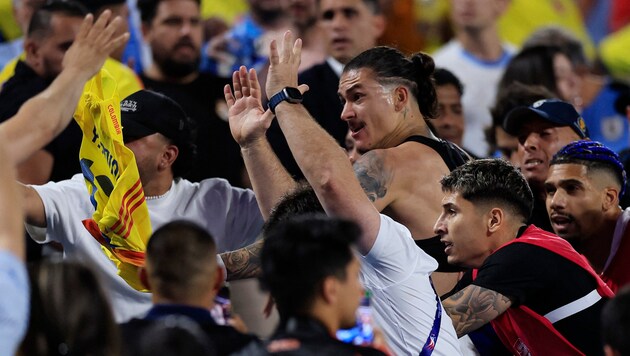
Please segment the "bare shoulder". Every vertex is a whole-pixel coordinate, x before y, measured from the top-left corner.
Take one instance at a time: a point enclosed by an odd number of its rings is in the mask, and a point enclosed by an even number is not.
[[[405,174],[417,175],[420,171],[424,176],[431,177],[429,176],[441,177],[449,172],[448,167],[439,153],[429,146],[416,142],[407,142],[391,149],[391,160],[397,162],[395,163],[401,170],[401,174]]]

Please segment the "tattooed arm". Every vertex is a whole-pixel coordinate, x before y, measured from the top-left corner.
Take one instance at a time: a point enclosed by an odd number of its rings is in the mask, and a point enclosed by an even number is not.
[[[393,179],[393,172],[385,165],[386,153],[382,150],[373,150],[364,154],[355,162],[353,167],[355,174],[359,181],[361,186],[370,200],[375,206],[380,212],[391,203],[393,195],[391,191],[391,187]]]
[[[474,285],[470,285],[442,302],[445,310],[451,318],[458,336],[460,337],[469,333],[488,323],[506,311],[511,306],[512,302],[509,298],[495,291]]]
[[[264,239],[260,239],[252,244],[243,248],[233,251],[222,253],[220,255],[225,265],[228,281],[257,277],[261,274],[260,258],[260,254],[263,244]]]

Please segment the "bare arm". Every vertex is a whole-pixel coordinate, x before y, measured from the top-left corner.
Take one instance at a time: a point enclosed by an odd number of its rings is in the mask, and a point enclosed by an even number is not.
[[[233,73],[233,81],[234,95],[227,84],[224,89],[224,93],[228,108],[230,128],[234,138],[240,146],[243,157],[261,213],[266,220],[269,216],[271,210],[279,201],[281,197],[289,191],[295,188],[295,183],[292,178],[284,168],[274,153],[266,138],[265,134],[273,119],[273,115],[269,110],[265,111],[262,106],[261,99],[261,90],[255,70],[246,71],[245,67],[241,67],[239,71]]]
[[[357,178],[361,186],[370,200],[375,206],[378,211],[381,211],[391,204],[393,195],[391,191],[393,180],[393,172],[386,168],[385,159],[385,152],[378,150],[373,150],[364,154],[354,163],[353,167]]]
[[[220,255],[224,263],[226,269],[228,281],[258,277],[261,273],[260,252],[262,248],[264,240],[260,239],[254,243],[238,250],[222,253]]]
[[[120,25],[122,20],[118,17],[107,24],[112,13],[105,11],[94,24],[92,14],[86,17],[73,44],[65,54],[63,62],[64,69],[48,88],[36,96],[27,101],[20,109],[17,114],[0,125],[0,140],[10,143],[12,150],[11,158],[15,164],[21,163],[50,141],[65,128],[70,121],[85,84],[102,66],[109,53],[124,43],[128,37],[128,32],[113,39],[114,33]]]
[[[509,298],[495,291],[474,285],[470,285],[443,301],[444,309],[451,318],[458,336],[460,337],[469,333],[488,323],[496,318],[507,310],[511,306],[512,302]]]
[[[327,214],[354,221],[361,226],[363,234],[358,244],[359,251],[363,254],[367,254],[375,242],[380,226],[380,217],[378,212],[366,196],[357,179],[346,155],[339,147],[334,139],[316,123],[302,105],[283,102],[276,107],[277,118],[293,155],[305,176],[315,191]],[[301,40],[293,41],[289,31],[284,36],[282,47],[278,50],[275,41],[271,43],[270,67],[267,82],[267,93],[270,97],[286,86],[297,87],[297,72],[300,60]]]

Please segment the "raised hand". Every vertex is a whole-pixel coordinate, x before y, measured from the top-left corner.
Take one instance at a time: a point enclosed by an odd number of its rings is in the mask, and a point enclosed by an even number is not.
[[[69,69],[76,72],[76,75],[85,75],[86,80],[93,76],[100,70],[109,54],[122,45],[129,39],[129,32],[116,37],[114,35],[122,23],[123,19],[117,17],[110,22],[111,14],[111,10],[105,10],[94,23],[93,15],[90,14],[86,16],[72,45],[65,54],[62,62],[64,69]]]
[[[276,41],[272,41],[270,45],[270,65],[266,82],[266,94],[269,99],[285,87],[298,87],[298,69],[300,64],[302,43],[301,39],[294,40],[291,31],[285,31],[280,48],[278,48]],[[302,87],[299,89],[304,93],[308,88]]]
[[[260,139],[266,139],[265,134],[273,119],[273,115],[270,110],[266,110],[262,107],[261,98],[261,90],[255,69],[248,70],[242,65],[239,70],[234,72],[232,77],[234,94],[228,84],[224,88],[224,94],[228,107],[229,124],[231,132],[235,140],[241,147],[245,148]]]

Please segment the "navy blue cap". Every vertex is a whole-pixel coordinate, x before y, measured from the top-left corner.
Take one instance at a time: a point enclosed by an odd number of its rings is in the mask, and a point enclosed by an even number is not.
[[[537,117],[549,122],[557,126],[569,126],[583,139],[588,137],[588,131],[584,120],[571,104],[557,99],[546,99],[537,101],[529,106],[518,107],[509,112],[504,121],[503,126],[506,132],[514,136],[518,136],[521,128],[523,124],[532,118]]]

